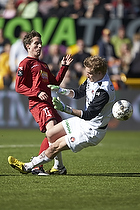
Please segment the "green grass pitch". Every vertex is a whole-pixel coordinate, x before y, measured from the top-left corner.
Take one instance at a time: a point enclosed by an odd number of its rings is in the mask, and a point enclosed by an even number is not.
[[[29,161],[30,157],[38,154],[40,145],[45,135],[41,134],[39,130],[7,130],[1,129],[0,133],[0,208],[3,210],[72,210],[140,210],[140,141],[140,132],[130,131],[108,131],[105,137],[98,146],[85,149],[76,154],[70,151],[65,151],[62,153],[64,165],[66,166],[68,173],[66,176],[43,176],[23,175],[9,166],[7,159],[9,155],[13,156],[24,162]],[[45,169],[49,169],[53,164],[52,162],[45,165]]]

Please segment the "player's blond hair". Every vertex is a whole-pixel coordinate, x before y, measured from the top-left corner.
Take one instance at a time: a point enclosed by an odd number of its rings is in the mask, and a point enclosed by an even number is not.
[[[27,50],[27,49],[26,45],[29,44],[30,45],[32,41],[32,40],[34,37],[38,37],[41,38],[40,32],[39,34],[37,31],[31,30],[33,31],[29,32],[24,36],[23,41],[24,48]]]
[[[97,55],[88,57],[84,60],[84,66],[91,69],[91,73],[92,71],[96,73],[100,71],[103,75],[105,75],[107,71],[107,60],[106,62],[105,58],[103,58]]]

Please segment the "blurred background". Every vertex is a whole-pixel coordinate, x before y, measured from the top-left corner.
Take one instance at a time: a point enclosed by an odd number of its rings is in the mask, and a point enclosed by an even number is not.
[[[28,31],[35,30],[39,32],[42,36],[43,45],[42,52],[40,59],[48,64],[51,72],[56,76],[60,67],[60,62],[63,56],[67,54],[72,54],[74,60],[60,87],[71,88],[76,88],[85,81],[86,77],[83,65],[83,61],[87,56],[94,55],[99,55],[106,58],[108,65],[108,71],[116,91],[116,99],[125,99],[131,102],[134,110],[133,115],[128,121],[122,122],[112,118],[109,124],[109,130],[140,130],[140,1],[138,0],[60,0],[1,0],[0,3],[0,128],[39,128],[33,119],[28,109],[28,99],[15,92],[15,76],[20,61],[24,59],[27,55],[22,42],[23,38]],[[65,97],[59,96],[65,103],[69,104],[75,108],[84,108],[84,99],[78,100],[71,100]],[[70,117],[70,115],[60,113],[63,118]]]

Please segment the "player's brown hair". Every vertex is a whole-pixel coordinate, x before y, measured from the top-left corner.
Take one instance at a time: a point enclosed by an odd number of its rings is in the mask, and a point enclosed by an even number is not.
[[[33,31],[29,32],[24,36],[23,41],[24,48],[27,50],[27,49],[26,45],[29,44],[30,45],[32,41],[32,38],[37,37],[41,38],[40,32],[39,34],[37,31],[31,30]]]
[[[103,75],[105,75],[107,71],[107,60],[106,62],[105,58],[103,58],[97,55],[93,56],[91,56],[86,58],[84,61],[84,66],[89,68],[96,73],[100,71]]]

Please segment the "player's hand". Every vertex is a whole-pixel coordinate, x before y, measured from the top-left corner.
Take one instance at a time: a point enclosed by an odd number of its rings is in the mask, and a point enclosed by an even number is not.
[[[51,90],[56,91],[56,92],[61,94],[64,95],[69,95],[70,91],[69,89],[62,88],[58,86],[52,85],[47,85]]]
[[[55,97],[53,97],[52,101],[55,109],[62,111],[66,110],[65,109],[65,104],[61,101],[60,100],[57,96],[57,98]]]
[[[59,86],[53,85],[46,85],[52,90],[58,92],[60,88]]]
[[[63,112],[65,112],[69,114],[72,114],[72,108],[66,105],[61,101],[60,101],[59,97],[55,98],[57,97],[53,97],[52,101],[55,109],[59,110]]]
[[[72,63],[73,59],[72,57],[71,59],[71,55],[67,55],[64,57],[63,58],[61,62],[62,65],[68,65],[68,66]]]
[[[38,98],[40,98],[40,100],[47,100],[48,96],[45,92],[40,92],[40,95],[39,93]]]

